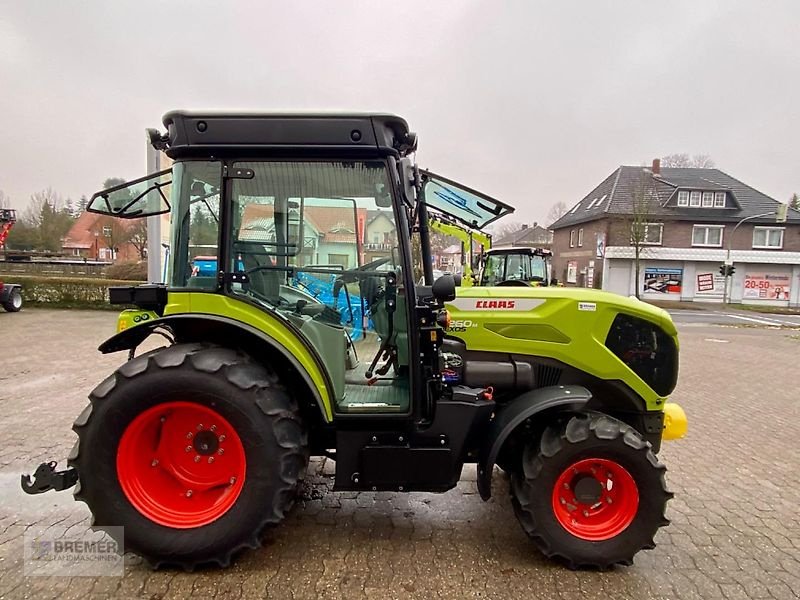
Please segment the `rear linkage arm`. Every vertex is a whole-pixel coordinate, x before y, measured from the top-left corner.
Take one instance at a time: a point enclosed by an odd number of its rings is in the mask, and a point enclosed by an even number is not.
[[[31,476],[26,474],[21,474],[21,484],[23,491],[29,494],[38,494],[46,492],[50,490],[61,491],[75,485],[78,480],[78,473],[75,468],[71,468],[61,471],[56,471],[57,461],[51,461],[40,464],[33,475],[34,481],[31,480]]]

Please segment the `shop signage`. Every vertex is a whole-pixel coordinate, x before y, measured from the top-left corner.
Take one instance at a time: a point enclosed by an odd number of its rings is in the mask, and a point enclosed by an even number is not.
[[[644,291],[647,293],[670,294],[680,294],[682,289],[683,272],[683,268],[646,267],[644,271]]]
[[[743,299],[772,300],[788,300],[790,292],[790,275],[787,273],[776,273],[754,272],[745,274],[744,288],[743,293]]]

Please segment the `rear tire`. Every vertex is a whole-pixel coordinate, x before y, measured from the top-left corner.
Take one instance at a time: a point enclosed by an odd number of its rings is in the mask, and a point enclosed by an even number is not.
[[[296,490],[308,464],[307,435],[296,404],[272,372],[236,350],[202,344],[178,344],[139,356],[123,365],[90,394],[90,403],[72,426],[79,438],[68,461],[80,474],[74,497],[89,505],[95,527],[124,526],[124,550],[142,555],[154,568],[168,565],[190,570],[203,565],[227,566],[239,550],[259,547],[264,528],[280,523],[293,504]]]
[[[18,312],[21,310],[23,302],[21,293],[18,288],[14,288],[11,292],[8,299],[3,303],[3,308],[8,312]]]
[[[571,568],[608,568],[617,564],[631,565],[635,554],[641,550],[655,548],[654,536],[659,528],[668,524],[664,511],[671,494],[666,488],[664,475],[666,470],[653,453],[650,445],[631,427],[613,418],[598,414],[574,416],[564,423],[546,429],[538,444],[528,444],[522,454],[522,471],[512,474],[511,489],[513,507],[522,528],[547,557],[561,559]]]

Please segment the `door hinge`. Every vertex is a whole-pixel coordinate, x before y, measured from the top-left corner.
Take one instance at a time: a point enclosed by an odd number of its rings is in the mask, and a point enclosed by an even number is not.
[[[255,175],[254,169],[243,168],[239,167],[233,167],[223,166],[223,178],[232,179],[253,179]]]

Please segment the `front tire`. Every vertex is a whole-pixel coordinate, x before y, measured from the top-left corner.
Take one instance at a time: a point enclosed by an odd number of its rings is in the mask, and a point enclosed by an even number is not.
[[[227,566],[239,550],[258,547],[264,529],[281,521],[294,502],[295,491],[308,463],[307,435],[296,404],[270,371],[236,350],[202,344],[178,344],[129,360],[90,394],[90,403],[72,426],[79,438],[69,462],[77,468],[80,480],[74,495],[90,507],[96,527],[124,526],[124,550],[142,555],[152,566],[174,565],[189,571],[201,565]]]
[[[563,560],[571,568],[594,568],[605,569],[617,564],[631,565],[635,554],[641,550],[655,547],[654,536],[659,528],[669,523],[664,514],[666,503],[673,495],[665,489],[665,470],[640,434],[626,424],[607,416],[598,414],[572,416],[567,422],[546,429],[538,444],[528,444],[523,452],[522,470],[512,475],[511,487],[512,501],[516,515],[524,530],[546,556]]]

